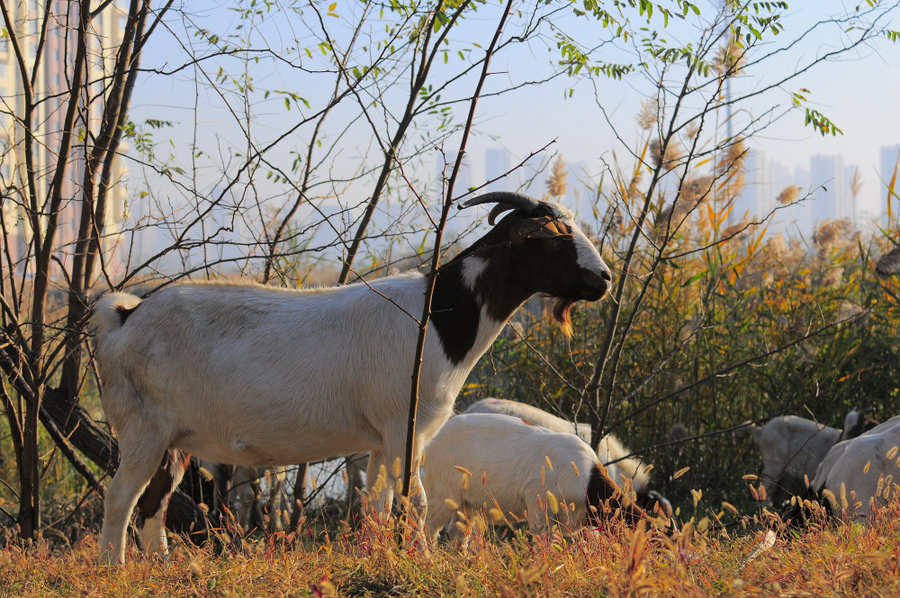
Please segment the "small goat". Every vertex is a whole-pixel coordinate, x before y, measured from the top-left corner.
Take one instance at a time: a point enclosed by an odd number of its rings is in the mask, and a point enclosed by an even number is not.
[[[580,525],[587,521],[591,506],[601,510],[606,501],[615,500],[629,519],[636,520],[647,515],[631,498],[616,485],[589,445],[580,438],[568,432],[554,432],[514,416],[484,413],[464,413],[451,418],[425,449],[423,484],[428,501],[426,528],[433,538],[446,526],[449,540],[459,539],[458,510],[468,515],[483,510],[498,509],[504,518],[510,515],[517,519],[527,515],[529,529],[534,533],[545,532],[550,518],[568,525]]]
[[[842,512],[848,519],[867,520],[874,505],[884,506],[891,498],[896,500],[900,489],[900,416],[896,416],[853,439],[841,441],[829,450],[809,488],[818,496],[825,498],[832,510]]]
[[[776,417],[762,426],[751,425],[747,427],[763,458],[763,470],[760,477],[769,501],[774,501],[774,495],[782,490],[791,495],[804,493],[807,480],[812,478],[828,452],[839,441],[857,436],[865,429],[867,412],[854,409],[845,417],[845,428],[841,430],[807,419],[792,415]]]
[[[502,414],[518,417],[552,431],[575,434],[588,444],[592,440],[590,424],[571,422],[533,406],[515,401],[493,398],[485,398],[471,405],[463,413],[487,413]],[[620,485],[624,485],[626,479],[630,480],[637,495],[646,495],[649,491],[649,465],[636,458],[630,457],[622,459],[629,453],[614,435],[607,435],[601,440],[597,450],[597,457],[607,468],[610,476]]]
[[[92,319],[98,335],[96,355],[104,387],[102,402],[108,420],[118,433],[122,461],[107,491],[101,545],[106,559],[123,561],[127,524],[137,504],[146,550],[166,552],[164,517],[167,503],[184,470],[187,452],[213,462],[250,466],[289,464],[370,451],[367,479],[375,480],[383,467],[389,478],[378,500],[383,509],[391,505],[395,484],[392,464],[404,456],[411,370],[428,278],[420,272],[411,272],[341,287],[301,291],[255,285],[185,284],[164,288],[145,300],[119,292],[99,300]],[[453,403],[469,372],[521,303],[538,292],[558,298],[553,314],[566,331],[570,328],[569,308],[579,300],[597,301],[607,292],[611,276],[597,249],[576,224],[571,213],[560,205],[513,193],[494,192],[470,200],[463,207],[496,202],[488,220],[493,225],[497,214],[512,210],[479,240],[437,270],[431,310],[431,328],[426,338],[420,382],[414,464],[418,464],[423,448],[451,415]]]

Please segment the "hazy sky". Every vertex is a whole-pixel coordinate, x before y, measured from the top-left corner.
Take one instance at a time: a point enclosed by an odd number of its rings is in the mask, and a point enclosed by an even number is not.
[[[808,169],[810,156],[817,154],[843,154],[845,165],[858,165],[864,182],[860,207],[874,212],[883,190],[878,175],[880,146],[900,144],[900,44],[882,40],[879,44],[860,47],[837,59],[820,64],[780,89],[741,106],[737,110],[759,116],[774,105],[789,106],[789,92],[807,88],[808,106],[826,115],[843,131],[843,135],[823,137],[804,123],[804,110],[796,110],[754,137],[751,146],[762,150],[769,161],[776,161],[790,168],[798,166]],[[500,137],[506,146],[512,148],[530,148],[547,139],[558,138],[558,148],[568,160],[592,162],[603,156],[609,158],[613,151],[622,156],[622,147],[617,147],[597,108],[592,87],[583,81],[575,86],[575,97],[564,98],[559,86],[532,95],[530,102],[490,107],[490,124],[503,132]],[[826,28],[789,53],[767,61],[762,73],[752,69],[733,84],[735,92],[759,89],[774,76],[790,73],[810,59],[835,49],[841,42],[837,28]],[[621,81],[599,79],[599,100],[628,142],[637,143],[638,133],[634,118],[648,85],[626,78]],[[788,13],[782,38],[789,38],[808,28],[813,21],[842,10],[840,1],[794,3]],[[685,42],[691,41],[691,32],[673,27],[673,37]],[[896,13],[891,28],[900,28]]]
[[[790,92],[808,88],[809,106],[829,116],[845,134],[824,138],[803,123],[803,110],[794,111],[755,137],[753,144],[771,159],[790,167],[807,167],[813,154],[843,154],[845,165],[858,164],[864,181],[862,207],[875,212],[880,184],[877,172],[880,146],[900,143],[900,44],[885,41],[851,51],[840,59],[821,64],[788,84],[738,108],[736,119],[760,115],[772,107],[790,105]],[[624,159],[628,151],[614,138],[597,105],[602,105],[627,144],[635,148],[641,137],[634,120],[641,102],[652,90],[651,82],[633,74],[619,81],[600,76],[592,81],[563,78],[539,87],[528,88],[500,98],[484,98],[478,106],[477,133],[469,144],[470,155],[480,157],[488,147],[504,147],[520,158],[556,139],[553,150],[563,153],[567,162],[579,162],[600,173],[602,160]],[[189,70],[175,78],[148,77],[135,92],[135,118],[164,115],[181,123],[190,122],[195,90]],[[841,44],[843,35],[838,27],[825,28],[790,50],[734,81],[735,93],[756,90]],[[487,90],[513,85],[548,74],[559,57],[553,37],[546,34],[540,41],[495,58]],[[815,21],[843,11],[841,2],[792,2],[785,23],[785,30],[766,50],[791,41]],[[499,1],[492,0],[452,38],[455,45],[477,42],[486,47],[499,13]],[[236,22],[234,13],[221,8],[229,3],[195,1],[188,5],[198,22],[223,33]],[[177,64],[184,59],[176,43],[160,34],[144,53],[144,65]],[[212,131],[228,119],[214,94],[200,93],[201,137],[205,126]],[[255,72],[261,85],[311,92],[286,68],[286,72]],[[663,32],[672,42],[686,43],[696,39],[699,26],[674,23]],[[569,17],[559,23],[569,32],[589,40],[597,23]],[[274,131],[294,115],[281,114],[259,122],[260,131],[269,126]],[[885,25],[900,30],[900,21],[895,13]],[[703,15],[713,14],[715,5],[702,3]],[[339,1],[336,12],[348,12]],[[610,50],[609,61],[621,57]],[[483,174],[479,164],[475,166],[475,176]],[[370,142],[360,138],[361,147]]]

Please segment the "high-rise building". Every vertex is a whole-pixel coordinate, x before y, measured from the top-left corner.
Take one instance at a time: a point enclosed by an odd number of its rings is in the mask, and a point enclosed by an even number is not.
[[[848,219],[856,227],[856,202],[849,189],[850,182],[845,179],[843,160],[840,155],[813,155],[810,160],[810,179],[814,199],[813,208],[813,221],[817,224],[825,220],[842,219]]]
[[[881,146],[880,151],[880,179],[879,183],[881,200],[881,216],[883,225],[887,226],[891,224],[887,220],[889,202],[891,198],[890,184],[894,179],[893,202],[891,212],[894,216],[895,222],[900,212],[900,202],[897,197],[900,193],[900,144],[889,146]]]
[[[745,181],[740,193],[735,199],[735,204],[730,214],[732,222],[741,222],[746,215],[751,221],[760,221],[768,216],[773,207],[775,201],[771,173],[765,154],[756,148],[746,151],[743,162]]]
[[[508,150],[504,148],[490,148],[485,151],[485,179],[492,182],[485,187],[485,191],[509,191],[511,186],[509,176],[505,176],[510,170],[510,158]]]
[[[807,171],[799,166],[791,170],[779,162],[770,162],[770,173],[775,212],[771,224],[768,229],[770,233],[780,232],[788,236],[808,237],[812,230],[812,223],[811,212],[812,200],[807,197],[809,189],[809,176]],[[797,187],[798,191],[792,205],[779,203],[779,197],[791,186]],[[791,198],[789,193],[785,199]]]
[[[14,25],[13,32],[24,55],[26,67],[33,66],[38,49],[39,33],[48,5],[51,12],[32,91],[35,108],[33,132],[35,137],[33,156],[37,198],[45,198],[58,160],[56,155],[63,133],[78,32],[68,24],[78,21],[79,3],[66,0],[55,0],[49,3],[31,0],[10,3],[10,15]],[[87,83],[82,90],[81,107],[74,127],[76,131],[97,131],[102,112],[102,100],[115,58],[115,52],[124,32],[125,12],[113,1],[92,19],[87,44],[86,72],[82,76]],[[0,96],[4,100],[0,108],[0,188],[25,188],[25,132],[19,120],[24,113],[25,103],[21,73],[9,36],[4,34],[0,39]],[[72,145],[61,189],[62,202],[57,233],[58,260],[66,264],[73,251],[72,243],[77,237],[82,203],[80,183],[83,177],[85,144],[76,141]],[[111,184],[107,195],[106,230],[103,245],[107,252],[119,238],[126,202],[126,191],[122,182],[127,172],[120,159],[110,174]],[[2,217],[11,241],[9,249],[16,260],[33,234],[21,207],[4,200]],[[110,255],[105,263],[107,268],[116,267]]]

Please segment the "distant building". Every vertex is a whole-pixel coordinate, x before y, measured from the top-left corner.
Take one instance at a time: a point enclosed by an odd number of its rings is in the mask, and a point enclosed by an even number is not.
[[[506,191],[510,190],[510,178],[516,175],[505,176],[510,170],[510,156],[508,150],[501,148],[490,148],[485,151],[485,177],[486,181],[495,181],[485,186],[485,191]]]
[[[735,203],[730,215],[730,220],[735,223],[742,221],[746,214],[753,221],[760,221],[768,216],[775,203],[775,192],[773,188],[771,172],[764,153],[757,149],[751,149],[746,152],[743,163],[745,178],[745,182],[740,194],[735,199]]]
[[[36,106],[34,134],[36,138],[35,164],[37,194],[41,202],[46,198],[53,170],[58,161],[56,154],[63,132],[69,85],[77,33],[63,18],[49,18],[40,64],[32,91]],[[106,77],[111,76],[116,50],[124,32],[125,14],[114,1],[93,18],[87,44],[86,72],[81,76],[89,83],[83,90],[83,104],[91,106],[90,110],[80,110],[75,125],[76,131],[97,130],[101,113]],[[8,34],[0,37],[0,94],[6,108],[0,115],[0,188],[25,188],[25,165],[24,130],[13,116],[24,114],[24,99],[20,72]],[[84,168],[84,145],[76,142],[72,146],[61,189],[63,201],[58,219],[57,246],[62,250],[55,256],[66,265],[74,251],[73,242],[77,237],[82,205],[80,182]],[[79,2],[9,2],[10,17],[28,68],[33,64],[38,45],[40,27],[47,5],[52,6],[57,13],[69,11],[68,22],[78,22]],[[110,249],[119,240],[127,198],[123,180],[128,172],[120,160],[116,160],[111,175],[111,184],[108,192],[103,243],[107,270],[115,270],[122,263],[112,257]],[[2,217],[11,241],[9,249],[15,261],[21,257],[32,232],[22,207],[3,202]]]
[[[849,219],[855,228],[857,224],[856,200],[850,192],[850,182],[846,180],[842,157],[838,155],[813,155],[810,160],[810,181],[814,198],[813,209],[813,220],[815,225],[827,219]]]
[[[798,167],[791,170],[778,162],[771,162],[770,167],[770,173],[775,206],[777,209],[773,217],[772,223],[769,228],[770,233],[781,233],[787,236],[797,237],[799,236],[808,237],[812,229],[811,207],[813,203],[808,199],[804,200],[809,190],[809,178],[808,173],[805,169]],[[797,202],[793,205],[784,206],[778,202],[779,195],[790,186],[798,186]]]
[[[890,225],[887,218],[888,212],[888,206],[890,199],[890,183],[896,172],[898,174],[893,191],[900,196],[900,144],[891,146],[882,146],[880,149],[880,179],[879,183],[881,200],[881,216],[883,225]],[[900,212],[900,202],[895,194],[892,211],[896,222]]]

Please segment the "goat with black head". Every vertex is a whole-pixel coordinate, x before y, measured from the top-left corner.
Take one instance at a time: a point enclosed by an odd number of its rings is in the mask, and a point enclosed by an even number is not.
[[[210,461],[253,466],[309,462],[340,455],[370,451],[369,484],[384,470],[387,480],[378,497],[381,508],[390,507],[395,486],[393,463],[404,455],[410,377],[419,325],[411,315],[422,314],[427,278],[421,272],[408,272],[361,284],[302,291],[247,284],[185,284],[166,287],[145,299],[119,292],[98,301],[92,321],[97,330],[97,358],[103,382],[103,407],[118,436],[122,462],[106,493],[102,541],[105,559],[123,561],[127,522],[139,502],[145,550],[166,552],[164,514],[170,495],[183,473],[184,452]],[[570,328],[569,309],[578,300],[598,301],[608,290],[611,273],[595,247],[563,206],[513,193],[489,193],[467,202],[463,207],[496,202],[489,221],[509,211],[485,236],[437,270],[432,308],[433,331],[427,335],[424,349],[414,460],[451,414],[454,401],[469,372],[519,306],[533,294],[544,293],[558,299],[553,314],[564,328]]]

